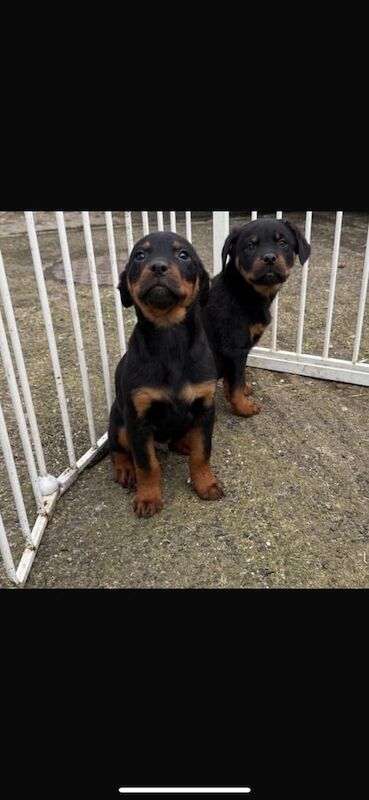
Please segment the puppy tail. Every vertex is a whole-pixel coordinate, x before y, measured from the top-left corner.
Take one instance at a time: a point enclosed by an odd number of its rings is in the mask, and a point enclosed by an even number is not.
[[[102,460],[109,454],[110,450],[108,440],[107,440],[96,455],[92,459],[87,466],[88,469],[94,466]]]

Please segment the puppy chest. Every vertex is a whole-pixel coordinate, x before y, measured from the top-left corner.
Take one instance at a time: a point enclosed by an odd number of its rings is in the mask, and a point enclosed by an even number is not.
[[[250,338],[252,344],[256,343],[260,338],[265,330],[267,325],[260,322],[256,322],[249,325],[248,331]]]
[[[248,321],[247,328],[247,332],[250,338],[251,343],[254,344],[259,340],[266,329],[269,325],[271,320],[269,309],[260,309],[260,313],[255,314],[255,313],[251,315]]]
[[[184,382],[178,388],[166,386],[160,387],[142,387],[132,393],[132,401],[138,417],[150,425],[159,440],[164,441],[183,435],[192,425],[197,415],[202,408],[210,408],[214,401],[216,386],[216,380],[210,380],[202,382],[194,383]]]
[[[193,407],[179,401],[175,401],[171,403],[154,403],[147,414],[147,421],[151,427],[157,440],[165,442],[174,439],[182,437],[189,429],[193,424],[195,416]]]

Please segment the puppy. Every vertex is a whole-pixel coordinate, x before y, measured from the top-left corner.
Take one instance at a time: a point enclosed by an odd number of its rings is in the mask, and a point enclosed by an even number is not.
[[[245,381],[245,370],[247,357],[250,350],[259,340],[263,332],[271,321],[270,306],[278,292],[289,276],[297,253],[302,266],[310,255],[310,246],[298,228],[286,220],[268,219],[261,218],[233,230],[225,241],[222,252],[222,272],[214,278],[207,303],[202,312],[203,323],[216,361],[218,378],[223,378],[223,389],[226,400],[230,401],[233,412],[238,415],[247,417],[260,412],[260,404],[248,398],[252,391]]]
[[[209,277],[192,245],[178,234],[160,231],[143,237],[134,247],[125,270],[120,275],[119,289],[124,308],[135,305],[137,322],[129,342],[128,349],[118,365],[115,377],[116,396],[110,414],[108,438],[115,479],[126,488],[137,483],[133,506],[137,517],[148,517],[161,510],[163,504],[159,465],[155,452],[154,442],[167,442],[172,450],[189,455],[189,467],[192,485],[199,497],[205,500],[218,500],[223,494],[222,484],[213,474],[210,464],[211,445],[214,420],[214,400],[217,378],[215,363],[201,320],[200,303],[205,302],[209,289]]]

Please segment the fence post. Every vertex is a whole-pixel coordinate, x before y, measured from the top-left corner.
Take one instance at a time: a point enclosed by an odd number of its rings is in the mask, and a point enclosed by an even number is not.
[[[215,275],[221,271],[221,253],[224,242],[229,232],[229,211],[213,211],[213,274]]]

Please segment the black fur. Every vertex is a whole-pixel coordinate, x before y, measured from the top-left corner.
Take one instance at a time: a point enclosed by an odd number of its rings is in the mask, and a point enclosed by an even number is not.
[[[302,265],[310,255],[310,246],[298,228],[287,220],[259,219],[231,231],[224,244],[222,252],[222,272],[213,279],[207,304],[202,311],[203,321],[216,362],[218,377],[224,379],[226,396],[231,402],[234,412],[240,415],[249,416],[260,411],[259,404],[245,397],[252,392],[245,384],[245,370],[248,352],[259,340],[263,330],[269,325],[271,320],[270,307],[279,289],[287,279],[293,266],[296,253]]]
[[[135,470],[137,477],[137,493],[134,504],[135,512],[140,516],[149,516],[161,508],[158,485],[149,441],[168,442],[176,450],[176,443],[195,428],[203,445],[205,459],[210,459],[211,443],[214,420],[214,396],[216,380],[216,370],[214,360],[201,320],[200,303],[205,301],[209,288],[209,277],[192,245],[177,234],[161,232],[145,236],[135,245],[126,268],[121,274],[118,288],[125,308],[135,303],[137,323],[131,336],[127,352],[118,364],[115,376],[116,396],[111,409],[108,436],[110,450],[114,464],[119,462],[120,454],[133,459],[134,465],[115,476],[125,486],[133,485]],[[190,398],[185,394],[189,387],[200,387],[204,385],[211,387],[212,398]],[[196,490],[205,499],[218,499],[222,493],[220,484],[213,475],[213,487],[208,498]],[[142,413],[142,395],[144,389],[152,400]],[[153,499],[143,486],[145,481],[155,488]],[[127,447],[121,445],[122,429],[127,438]],[[182,452],[190,451],[190,469],[192,444],[186,448],[182,441]],[[164,399],[156,399],[156,392],[165,392]],[[139,474],[143,476],[140,489],[138,478]]]

